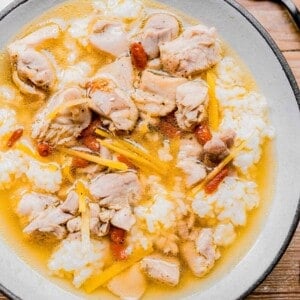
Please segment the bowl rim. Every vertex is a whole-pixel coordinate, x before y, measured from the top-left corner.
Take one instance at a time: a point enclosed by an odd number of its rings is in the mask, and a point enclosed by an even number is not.
[[[294,75],[286,59],[272,37],[258,20],[244,7],[235,0],[223,0],[229,5],[242,15],[256,30],[261,36],[272,50],[281,65],[284,72],[289,82],[297,103],[300,114],[300,91]],[[272,261],[270,265],[252,285],[242,294],[236,300],[244,299],[264,281],[269,274],[270,274],[284,254],[288,247],[294,235],[300,220],[300,196],[299,196],[297,208],[294,215],[292,224],[286,237],[279,251]],[[0,11],[0,22],[14,10],[31,0],[13,0],[10,4]],[[15,295],[15,294],[0,283],[0,291],[9,298],[15,300],[21,300],[21,298]]]

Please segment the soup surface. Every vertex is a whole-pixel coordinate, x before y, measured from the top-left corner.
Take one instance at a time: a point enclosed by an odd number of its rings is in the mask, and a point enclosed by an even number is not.
[[[22,258],[41,273],[66,288],[85,297],[114,297],[138,299],[142,298],[184,296],[212,284],[237,263],[251,246],[267,213],[274,173],[274,162],[272,151],[273,130],[268,121],[268,108],[266,100],[257,90],[256,84],[242,62],[217,34],[217,29],[208,27],[170,8],[146,1],[127,0],[103,1],[69,1],[48,12],[26,27],[7,47],[0,57],[0,151],[0,217],[1,234]]]

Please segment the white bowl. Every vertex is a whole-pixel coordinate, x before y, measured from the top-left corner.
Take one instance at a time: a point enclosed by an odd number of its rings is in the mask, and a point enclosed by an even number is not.
[[[271,271],[286,249],[298,224],[299,216],[300,154],[300,120],[299,108],[300,98],[298,86],[286,61],[270,36],[254,18],[243,8],[231,0],[207,0],[203,1],[195,0],[186,1],[178,0],[162,0],[162,2],[180,10],[200,20],[206,24],[215,26],[221,35],[232,47],[247,65],[254,76],[263,94],[267,97],[270,108],[271,121],[276,130],[276,148],[277,172],[274,195],[269,212],[266,216],[261,230],[251,248],[233,269],[209,287],[189,296],[188,299],[235,299],[242,298],[253,290],[267,275]],[[0,240],[0,280],[1,288],[10,298],[35,299],[78,299],[78,297],[63,289],[34,271],[17,256],[4,242]],[[65,1],[63,0],[15,0],[0,13],[0,47],[3,48],[14,35],[26,24],[50,8]],[[5,4],[12,1],[1,1],[1,5]]]

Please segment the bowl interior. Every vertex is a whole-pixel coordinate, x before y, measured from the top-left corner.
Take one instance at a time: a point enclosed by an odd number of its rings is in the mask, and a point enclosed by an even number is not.
[[[298,206],[300,174],[297,170],[297,165],[300,161],[300,143],[298,138],[300,125],[299,110],[296,97],[299,97],[298,87],[285,62],[277,48],[255,21],[240,13],[231,0],[220,1],[216,0],[201,1],[197,0],[184,1],[178,0],[161,0],[160,2],[171,6],[209,25],[215,26],[224,40],[232,47],[246,64],[256,80],[261,91],[267,98],[270,108],[270,116],[272,124],[276,131],[276,149],[277,171],[274,196],[271,207],[265,218],[264,225],[257,238],[255,243],[243,258],[235,267],[212,286],[191,296],[191,299],[235,299],[241,296],[267,272],[284,249],[296,225],[299,212]],[[24,299],[74,299],[78,297],[50,282],[34,271],[19,258],[4,242],[0,240],[0,269],[5,271],[0,273],[0,283],[15,294]],[[17,0],[9,7],[2,11],[0,18],[0,48],[2,49],[15,34],[25,25],[33,19],[64,0],[49,0],[45,1],[33,0]],[[4,6],[5,1],[0,5]]]

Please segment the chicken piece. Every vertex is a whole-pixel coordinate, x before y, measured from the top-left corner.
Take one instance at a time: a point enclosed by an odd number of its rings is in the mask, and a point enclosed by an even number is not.
[[[32,138],[36,139],[40,142],[46,142],[53,146],[64,145],[72,145],[83,130],[88,127],[91,122],[91,113],[86,104],[81,104],[77,105],[76,102],[84,97],[84,95],[81,89],[77,87],[71,87],[57,93],[50,99],[45,108],[44,108],[38,113],[32,126]],[[65,108],[66,103],[71,103],[69,107]]]
[[[196,25],[198,26],[193,26],[186,29],[181,36],[174,40],[163,44],[160,47],[161,59],[164,70],[174,75],[187,77],[193,74],[204,71],[213,66],[221,60],[221,49],[219,41],[217,40],[217,36],[215,28],[209,28],[203,25]]]
[[[234,144],[235,138],[236,136],[236,132],[234,130],[230,129],[226,129],[219,134],[219,138],[225,143],[228,148],[231,148]]]
[[[47,92],[53,89],[56,82],[56,74],[53,65],[45,54],[38,51],[34,48],[43,42],[58,38],[60,34],[60,29],[58,25],[50,25],[36,31],[22,39],[16,41],[8,46],[8,51],[11,61],[13,72],[13,80],[19,89],[25,94],[36,96],[40,99],[44,99]]]
[[[141,38],[141,42],[149,58],[151,59],[155,58],[159,56],[159,46],[165,42],[171,41],[176,38],[179,34],[179,23],[177,19],[173,15],[165,13],[156,13],[149,17],[143,29],[142,37]]]
[[[123,229],[127,231],[131,231],[130,230],[135,223],[136,221],[136,219],[132,212],[130,207],[125,207],[115,213],[111,220],[111,224],[116,227]]]
[[[227,145],[218,137],[220,136],[215,135],[212,139],[205,144],[203,148],[203,153],[202,155],[203,159],[202,159],[206,166],[213,167],[215,166],[226,157],[229,153],[229,151]]]
[[[106,223],[110,222],[110,221],[114,215],[115,213],[115,211],[114,210],[104,209],[106,208],[101,208],[101,210],[99,214],[99,218],[101,222]]]
[[[93,25],[91,33],[89,37],[89,41],[93,47],[101,51],[103,51],[117,57],[127,52],[129,48],[129,41],[126,33],[121,23],[113,21],[107,20],[99,20]]]
[[[90,213],[91,218],[99,218],[100,212],[100,208],[98,204],[99,203],[89,203]]]
[[[106,78],[113,80],[118,87],[124,91],[130,91],[133,87],[133,82],[134,78],[132,62],[131,61],[131,57],[127,56],[126,57],[122,57],[112,63],[107,65],[99,70],[96,75],[95,77]]]
[[[63,238],[65,234],[65,230],[63,226],[62,225],[66,224],[69,220],[73,218],[73,216],[65,213],[58,207],[56,208],[50,207],[38,214],[23,231],[24,233],[29,234],[30,234],[36,231],[42,232],[53,233],[58,239],[62,239]]]
[[[58,199],[55,197],[34,193],[28,193],[30,194],[25,194],[21,199],[18,205],[17,209],[17,213],[21,216],[26,216],[30,218],[31,219],[35,218],[41,212],[49,207],[52,207],[58,204]]]
[[[110,219],[107,220],[107,222],[101,222],[100,215],[101,212],[100,207],[98,203],[89,203],[90,211],[90,229],[91,233],[99,237],[101,237],[107,235],[109,231],[110,225],[109,223]],[[114,212],[115,211],[110,211],[112,216],[113,216]]]
[[[91,100],[90,107],[94,111],[104,117],[107,118],[107,122],[102,122],[105,124],[110,124],[109,128],[111,131],[118,130],[132,130],[137,122],[138,116],[138,111],[135,105],[131,99],[124,91],[120,89],[115,85],[113,81],[106,78],[99,78],[87,84],[88,90],[88,96]]]
[[[129,269],[116,276],[108,283],[107,287],[110,291],[121,299],[136,300],[140,299],[143,295],[146,289],[147,283],[145,276],[140,269],[139,264],[135,264]]]
[[[178,259],[159,255],[152,255],[146,257],[140,262],[141,268],[145,273],[148,277],[156,281],[173,286],[175,286],[179,283],[180,273],[180,264]]]
[[[194,127],[200,123],[203,119],[205,115],[205,107],[207,103],[208,99],[208,88],[206,83],[202,80],[196,80],[194,81],[190,81],[182,85],[177,88],[176,99],[176,104],[178,109],[175,114],[177,121],[178,126],[183,130],[189,131],[194,129]]]
[[[206,170],[204,166],[199,159],[202,151],[201,145],[199,144],[194,136],[190,135],[182,139],[180,145],[177,162],[177,167],[181,169],[186,175],[186,183],[189,188],[194,185],[206,177]]]
[[[210,228],[205,228],[200,231],[200,232],[196,240],[195,241],[197,252],[204,256],[208,261],[214,261],[216,260],[218,255],[217,254],[216,247],[214,243],[213,234],[213,230]]]
[[[195,216],[192,212],[188,217],[178,221],[177,224],[177,231],[180,238],[184,240],[192,240],[196,239],[195,234],[197,234],[197,230],[194,229],[195,220]]]
[[[24,46],[33,48],[38,46],[41,44],[50,40],[53,40],[58,39],[61,33],[61,29],[59,25],[57,24],[52,24],[47,26],[46,26],[39,29],[35,31],[21,39],[17,40],[8,46],[9,50],[12,48],[17,47],[24,47]]]
[[[164,73],[160,72],[156,72],[153,70],[145,70],[142,75],[139,89],[135,91],[135,92],[132,96],[139,110],[151,117],[158,117],[165,116],[170,113],[175,109],[176,105],[176,91],[177,87],[186,82],[187,80],[183,78],[179,78],[171,77]]]
[[[179,251],[178,245],[179,239],[177,235],[173,234],[168,234],[166,235],[162,235],[155,239],[154,242],[156,248],[160,251],[167,255],[171,254],[172,255],[177,255]]]
[[[154,59],[148,62],[148,66],[147,64],[148,69],[154,70],[158,71],[162,69],[162,67],[161,60],[159,58],[155,58],[157,59]]]
[[[139,199],[141,194],[141,187],[139,182],[138,177],[135,173],[131,172],[127,172],[123,173],[102,174],[98,176],[92,180],[89,188],[91,195],[98,199],[101,199],[99,203],[102,207],[107,207],[105,208],[119,210],[132,204],[136,204]]]
[[[81,229],[81,217],[79,216],[77,217],[72,219],[68,221],[66,225],[68,232],[72,233],[79,232]]]
[[[212,229],[205,228],[201,230],[195,242],[193,241],[189,241],[182,244],[181,249],[181,254],[184,259],[195,276],[201,277],[208,273],[214,265],[216,260],[219,258],[219,254],[216,250],[216,246],[213,243],[213,233]]]
[[[63,212],[68,213],[74,215],[76,214],[79,208],[79,201],[77,193],[75,191],[71,191],[68,195],[65,201],[64,201],[60,207]]]

